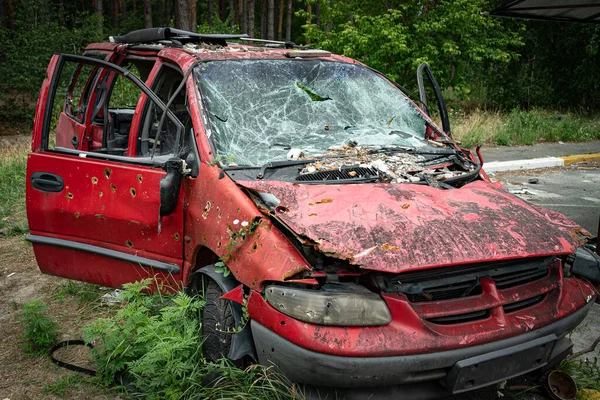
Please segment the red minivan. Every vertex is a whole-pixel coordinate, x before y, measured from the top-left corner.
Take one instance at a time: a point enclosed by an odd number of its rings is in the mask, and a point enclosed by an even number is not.
[[[418,392],[421,399],[466,392],[554,364],[566,356],[572,346],[566,335],[584,319],[595,299],[594,286],[574,274],[592,280],[598,264],[588,232],[566,217],[522,200],[487,178],[480,158],[454,143],[439,88],[426,64],[419,67],[420,106],[411,100],[400,86],[356,60],[288,43],[263,41],[238,35],[205,35],[165,28],[138,31],[87,47],[84,56],[57,54],[52,57],[39,97],[27,170],[27,214],[36,258],[41,272],[110,287],[150,277],[174,287],[204,294],[207,303],[203,313],[204,353],[209,360],[221,357],[277,365],[291,381],[380,397]],[[435,96],[441,128],[430,119],[426,95]]]

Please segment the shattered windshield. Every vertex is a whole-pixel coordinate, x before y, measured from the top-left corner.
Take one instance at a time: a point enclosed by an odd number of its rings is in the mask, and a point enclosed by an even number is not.
[[[221,159],[233,160],[240,165],[260,166],[270,161],[285,160],[290,149],[298,149],[308,156],[325,153],[330,147],[347,144],[363,146],[394,146],[421,147],[425,145],[425,119],[413,103],[397,88],[378,74],[360,65],[329,61],[305,60],[233,60],[208,62],[196,68],[196,78],[204,100],[210,122],[210,133],[215,143],[217,153]]]

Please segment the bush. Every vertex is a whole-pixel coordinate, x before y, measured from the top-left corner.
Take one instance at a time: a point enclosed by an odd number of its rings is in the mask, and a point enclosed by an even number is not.
[[[270,369],[259,366],[250,367],[245,371],[237,369],[227,360],[217,363],[206,363],[201,350],[201,326],[199,317],[204,301],[181,292],[172,295],[144,294],[148,290],[151,280],[125,285],[120,297],[125,302],[124,307],[111,317],[97,320],[84,328],[84,339],[97,345],[91,350],[97,366],[98,378],[102,384],[109,385],[121,376],[126,376],[135,397],[150,399],[256,398],[261,399],[280,399],[299,398],[294,386],[286,382]]]
[[[35,356],[48,354],[50,347],[56,342],[58,323],[46,314],[48,307],[38,300],[23,304],[23,310],[19,317],[21,321],[25,326],[24,337],[25,341],[23,344],[25,352],[28,356]]]

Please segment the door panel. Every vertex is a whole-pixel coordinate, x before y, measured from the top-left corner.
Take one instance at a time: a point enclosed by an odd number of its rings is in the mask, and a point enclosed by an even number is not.
[[[170,276],[179,281],[183,257],[183,186],[179,192],[174,213],[160,217],[160,181],[167,173],[159,167],[159,161],[139,160],[133,157],[116,157],[103,148],[98,151],[73,151],[72,136],[92,128],[70,118],[62,102],[61,86],[55,76],[47,97],[37,103],[46,110],[43,118],[35,119],[34,132],[43,123],[42,135],[46,139],[36,142],[28,160],[26,201],[31,240],[40,270],[46,273],[118,288],[124,283],[155,275],[160,279]],[[97,64],[113,73],[123,73],[118,67],[105,62],[79,57],[66,56],[53,61],[56,68],[49,70],[52,74],[60,74],[61,70],[69,72],[74,68],[64,68],[65,62]],[[139,80],[131,79],[159,109],[165,109],[164,104]],[[104,127],[93,136],[103,139],[103,135],[116,134]],[[60,113],[56,127],[52,129],[53,113]],[[119,130],[119,135],[128,136],[126,125]],[[84,104],[78,111],[84,114],[88,105]],[[139,118],[140,112],[132,112],[133,118]]]

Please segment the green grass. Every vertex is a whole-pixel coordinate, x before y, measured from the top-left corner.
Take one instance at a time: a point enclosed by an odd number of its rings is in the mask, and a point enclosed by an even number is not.
[[[60,397],[62,397],[68,392],[72,389],[78,389],[80,384],[86,380],[83,377],[77,374],[71,374],[64,377],[59,378],[54,384],[49,384],[45,386],[44,391],[45,394],[51,394]]]
[[[472,148],[479,144],[504,146],[531,145],[542,142],[555,142],[559,141],[568,142],[574,142],[600,139],[600,117],[585,117],[570,113],[560,113],[538,110],[527,111],[515,110],[506,114],[492,112],[478,111],[468,115],[452,114],[452,126],[454,137],[461,142],[463,147]]]
[[[563,371],[570,375],[575,381],[579,390],[584,389],[588,389],[600,391],[600,368],[598,365],[598,358],[594,357],[586,360],[577,359],[573,360],[565,360],[559,365],[558,369]]]
[[[28,228],[25,209],[25,188],[27,153],[27,148],[23,145],[4,148],[0,148],[0,231],[6,236],[28,232]]]
[[[80,304],[90,304],[99,300],[102,293],[98,285],[81,282],[76,282],[70,280],[57,286],[57,290],[53,293],[52,297],[60,301],[69,296],[76,298]]]

